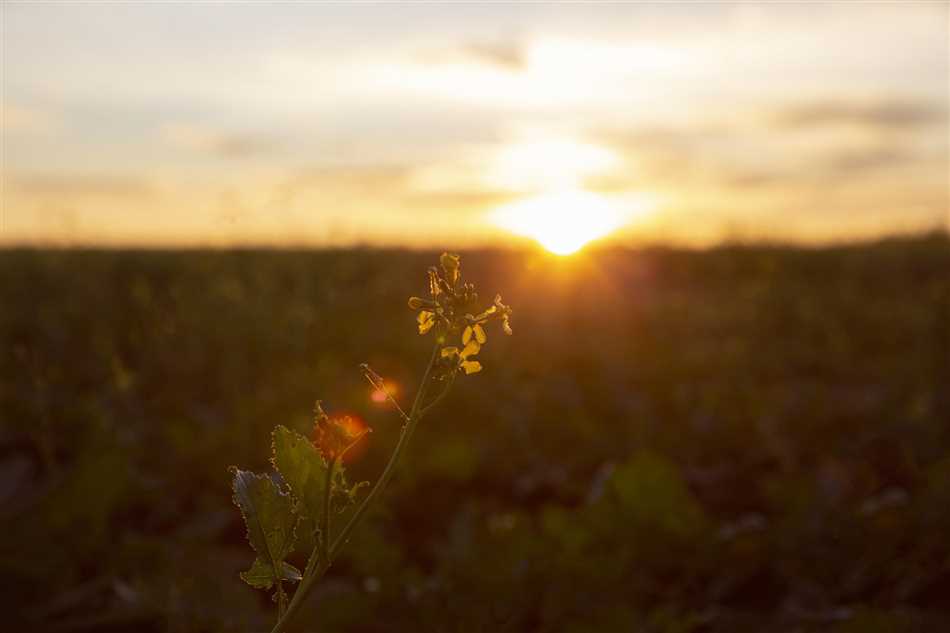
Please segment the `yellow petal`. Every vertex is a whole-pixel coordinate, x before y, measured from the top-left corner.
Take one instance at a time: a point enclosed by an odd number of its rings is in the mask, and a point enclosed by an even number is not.
[[[469,342],[460,353],[461,358],[464,359],[477,354],[480,350],[480,345],[474,340],[470,340]]]
[[[471,326],[467,326],[463,332],[462,341],[463,345],[467,345],[471,339],[473,334],[473,329]]]
[[[466,374],[471,374],[476,373],[482,370],[482,365],[477,361],[463,361],[461,364],[462,369],[464,370]]]
[[[473,327],[476,341],[480,344],[484,344],[487,340],[487,336],[484,330],[481,325],[477,324]]]
[[[428,332],[435,324],[434,314],[432,312],[423,310],[419,312],[417,318],[419,333],[424,334]]]
[[[450,347],[446,347],[441,350],[441,355],[443,358],[452,357],[458,355],[459,351],[457,347],[451,346]]]
[[[493,305],[475,317],[474,318],[475,321],[481,322],[485,320],[497,311],[497,307]]]

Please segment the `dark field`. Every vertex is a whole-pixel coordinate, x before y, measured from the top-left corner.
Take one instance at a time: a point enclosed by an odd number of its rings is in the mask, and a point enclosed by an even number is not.
[[[736,247],[705,252],[609,251],[563,260],[532,254],[483,252],[463,253],[463,271],[489,301],[496,289],[515,310],[510,339],[493,328],[481,356],[484,372],[459,379],[450,397],[423,422],[388,493],[317,590],[296,630],[325,632],[628,631],[667,633],[770,631],[950,631],[950,241],[935,236],[835,249]],[[425,292],[424,272],[435,254],[369,251],[311,252],[56,252],[0,251],[0,532],[0,572],[5,631],[264,631],[273,624],[272,604],[237,578],[253,559],[230,495],[229,464],[266,470],[271,428],[281,423],[307,432],[315,398],[331,412],[357,414],[375,430],[350,472],[375,480],[399,430],[393,410],[373,403],[357,365],[366,361],[401,387],[400,399],[409,400],[432,343],[418,335],[406,297]]]

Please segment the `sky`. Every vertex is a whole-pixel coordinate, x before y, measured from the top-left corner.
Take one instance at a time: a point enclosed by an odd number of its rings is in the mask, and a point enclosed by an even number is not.
[[[950,203],[950,4],[945,2],[651,3],[556,3],[440,2],[436,3],[88,2],[0,3],[2,66],[2,177],[0,245],[221,246],[243,245],[316,246],[374,245],[449,248],[519,244],[527,238],[564,252],[602,235],[620,242],[702,245],[737,239],[817,243],[858,240],[947,226]]]

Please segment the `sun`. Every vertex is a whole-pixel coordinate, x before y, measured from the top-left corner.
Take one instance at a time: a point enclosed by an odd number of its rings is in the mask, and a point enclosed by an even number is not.
[[[534,239],[550,252],[560,255],[568,255],[576,252],[591,241],[606,236],[624,224],[626,219],[624,214],[608,199],[604,196],[577,189],[570,189],[543,194],[502,206],[491,215],[491,222],[516,234]]]

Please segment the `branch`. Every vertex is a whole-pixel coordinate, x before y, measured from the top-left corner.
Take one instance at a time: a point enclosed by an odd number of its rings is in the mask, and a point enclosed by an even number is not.
[[[326,556],[322,556],[310,573],[304,575],[289,605],[270,633],[282,633],[299,609],[311,591],[316,580],[321,577],[329,567],[339,551],[347,541],[350,534],[359,522],[375,499],[392,477],[396,465],[407,444],[412,432],[424,413],[421,406],[427,392],[433,367],[436,362],[441,345],[436,343],[409,415],[403,414],[406,420],[396,446],[379,479],[357,508],[329,549]],[[324,537],[324,542],[329,542],[328,535]]]
[[[408,423],[410,418],[401,407],[395,397],[388,389],[382,377],[370,368],[368,364],[364,363],[360,366],[366,378],[374,388],[382,392],[395,407],[403,419]]]

